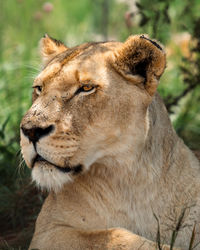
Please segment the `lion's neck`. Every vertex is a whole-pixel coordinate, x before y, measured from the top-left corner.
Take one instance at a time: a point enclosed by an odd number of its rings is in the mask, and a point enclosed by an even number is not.
[[[189,205],[194,201],[190,199],[192,193],[195,201],[196,193],[193,194],[194,185],[198,185],[198,181],[195,181],[194,176],[199,176],[199,165],[189,150],[178,137],[172,127],[166,110],[163,103],[160,100],[157,95],[149,109],[149,130],[143,143],[140,144],[137,152],[133,146],[122,152],[115,155],[109,155],[93,165],[88,174],[86,179],[87,183],[94,182],[94,189],[99,189],[99,191],[104,197],[106,201],[110,201],[114,210],[116,210],[116,216],[110,226],[121,226],[150,237],[149,233],[157,225],[153,212],[159,216],[167,216],[169,212],[166,203],[168,207]],[[121,221],[118,211],[122,211],[126,215]],[[100,190],[106,190],[103,194]],[[177,194],[180,199],[177,201]]]
[[[122,148],[122,150],[113,150],[111,154],[98,160],[98,164],[102,164],[115,173],[117,173],[118,169],[123,169],[123,172],[130,171],[129,176],[132,176],[133,179],[140,176],[146,178],[151,172],[152,174],[151,181],[154,178],[159,178],[167,172],[173,164],[174,155],[180,154],[177,152],[180,145],[180,140],[176,134],[172,126],[168,115],[164,105],[159,95],[156,95],[153,100],[150,106],[146,115],[145,121],[143,121],[144,127],[142,127],[142,124],[139,125],[142,132],[135,132],[135,127],[133,132],[129,131],[129,134],[123,138],[121,144],[116,148]],[[140,137],[141,139],[137,141],[137,137]],[[123,175],[120,174],[121,178]]]
[[[91,169],[91,174],[103,180],[104,184],[112,182],[112,187],[117,189],[121,186],[120,190],[122,199],[129,193],[128,202],[131,200],[141,208],[144,204],[144,199],[147,206],[161,199],[159,194],[161,191],[168,192],[169,204],[173,198],[175,188],[178,194],[178,192],[182,193],[183,190],[190,189],[191,183],[193,183],[191,172],[193,172],[195,176],[199,176],[199,164],[190,151],[177,136],[172,126],[166,110],[163,103],[157,94],[149,108],[148,120],[149,124],[148,132],[144,141],[137,146],[137,151],[135,145],[126,148],[127,150],[117,154],[108,156],[103,158],[95,165]],[[141,201],[138,195],[142,191]],[[179,175],[179,184],[176,179]],[[138,200],[134,200],[136,196]]]
[[[180,144],[180,140],[177,135],[172,126],[166,109],[163,102],[158,94],[156,94],[150,106],[148,111],[149,127],[148,134],[144,145],[144,149],[142,151],[142,155],[141,159],[146,160],[146,166],[151,166],[154,170],[156,174],[156,178],[160,177],[165,174],[171,168],[173,164],[174,156],[178,154],[177,150]]]

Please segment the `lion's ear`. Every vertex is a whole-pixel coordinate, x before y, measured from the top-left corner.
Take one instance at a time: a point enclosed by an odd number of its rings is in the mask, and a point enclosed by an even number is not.
[[[45,35],[40,41],[40,51],[44,67],[53,57],[54,57],[58,54],[63,52],[67,50],[68,49],[62,42],[50,37],[46,34]]]
[[[165,53],[162,47],[156,41],[150,40],[147,36],[141,35],[136,35],[128,38],[122,45],[115,53],[114,61],[113,65],[117,71],[121,74],[127,79],[131,81],[136,83],[140,82],[142,86],[146,89],[151,96],[155,93],[159,80],[159,79],[164,71],[166,63],[166,58]]]

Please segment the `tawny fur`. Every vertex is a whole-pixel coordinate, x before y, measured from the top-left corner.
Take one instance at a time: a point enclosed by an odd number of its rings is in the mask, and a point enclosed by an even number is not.
[[[55,130],[39,139],[35,145],[21,132],[21,147],[24,158],[28,166],[32,167],[33,161],[37,154],[41,155],[47,162],[36,162],[32,170],[32,176],[38,185],[49,190],[49,194],[38,217],[30,249],[67,249],[72,250],[77,249],[137,250],[156,249],[156,238],[159,220],[161,243],[170,244],[171,235],[183,211],[185,212],[179,233],[176,242],[176,246],[187,250],[195,222],[199,225],[200,219],[199,196],[200,184],[200,168],[199,161],[176,134],[172,127],[165,107],[156,90],[158,84],[165,67],[165,54],[163,49],[158,43],[143,36],[132,36],[124,43],[111,42],[103,43],[90,43],[72,48],[67,48],[47,36],[42,41],[42,52],[45,57],[46,66],[34,81],[33,104],[21,122],[21,129],[31,129],[36,127],[43,128],[53,125]],[[91,91],[87,92],[82,91],[76,92],[84,85],[91,87]],[[70,167],[72,171],[68,173],[61,172],[55,166],[62,168]],[[78,173],[72,172],[79,163],[84,168]],[[163,244],[163,249],[169,249],[169,247]],[[37,86],[43,88],[38,91]]]

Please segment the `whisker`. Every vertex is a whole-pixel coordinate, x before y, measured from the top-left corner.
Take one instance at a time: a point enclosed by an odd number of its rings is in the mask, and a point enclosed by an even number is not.
[[[18,175],[19,175],[20,177],[23,172],[22,171],[24,170],[25,166],[26,166],[25,161],[23,158],[21,151],[20,149],[18,152],[19,155],[18,156],[20,159],[19,164],[17,170]]]

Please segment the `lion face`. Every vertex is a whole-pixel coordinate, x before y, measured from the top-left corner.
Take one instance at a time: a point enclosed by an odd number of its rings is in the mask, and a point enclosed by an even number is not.
[[[88,43],[70,49],[54,39],[47,36],[41,40],[41,51],[43,56],[44,68],[36,78],[33,84],[33,104],[21,121],[21,143],[22,153],[26,163],[32,170],[32,177],[39,186],[57,191],[67,182],[73,179],[76,175],[88,170],[93,163],[100,161],[110,156],[114,157],[124,153],[128,150],[132,151],[141,146],[144,141],[148,129],[147,110],[165,65],[165,56],[162,49],[157,47],[152,41],[146,38],[137,36],[131,37],[123,44],[115,42],[99,43]]]

